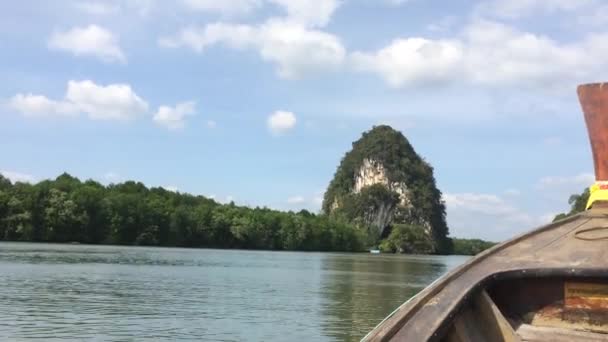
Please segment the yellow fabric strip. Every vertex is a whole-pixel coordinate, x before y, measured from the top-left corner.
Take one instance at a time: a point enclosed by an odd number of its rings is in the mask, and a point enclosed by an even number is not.
[[[608,201],[608,183],[604,182],[599,183],[597,182],[591,186],[590,189],[590,193],[589,200],[588,200],[586,208],[587,210],[591,208],[594,202],[599,201]]]

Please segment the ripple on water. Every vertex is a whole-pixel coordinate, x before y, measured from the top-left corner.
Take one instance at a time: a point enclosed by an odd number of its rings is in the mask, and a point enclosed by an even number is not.
[[[0,340],[68,339],[79,340],[116,340],[133,339],[236,341],[276,341],[295,340],[340,341],[357,340],[402,302],[450,268],[465,260],[436,257],[391,257],[353,254],[269,252],[72,245],[9,243],[0,244]]]

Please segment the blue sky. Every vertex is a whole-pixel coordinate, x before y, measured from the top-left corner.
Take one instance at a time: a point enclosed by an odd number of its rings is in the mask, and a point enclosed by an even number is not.
[[[14,180],[37,181],[63,172],[108,183],[130,179],[252,206],[267,206],[283,210],[318,209],[323,192],[352,141],[376,124],[389,124],[405,134],[419,153],[435,167],[435,175],[447,205],[451,235],[500,240],[547,222],[555,214],[566,209],[569,194],[579,192],[593,181],[590,150],[575,90],[577,84],[607,79],[608,4],[599,0],[490,0],[486,1],[394,0],[186,0],[173,2],[149,0],[64,0],[51,2],[27,1],[0,3],[0,125],[0,171]]]

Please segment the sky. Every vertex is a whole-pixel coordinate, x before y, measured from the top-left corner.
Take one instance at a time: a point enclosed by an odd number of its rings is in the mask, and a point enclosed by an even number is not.
[[[61,0],[49,2],[25,0],[0,2],[0,172],[12,180],[34,182],[67,172],[82,179],[92,178],[106,184],[130,180],[250,206],[266,206],[282,210],[320,210],[321,198],[341,159],[361,133],[379,124],[388,124],[404,133],[421,156],[434,166],[436,181],[446,203],[451,236],[502,240],[550,221],[555,214],[567,210],[569,194],[579,193],[593,182],[591,151],[575,89],[578,84],[608,80],[608,3],[601,0],[266,0]]]

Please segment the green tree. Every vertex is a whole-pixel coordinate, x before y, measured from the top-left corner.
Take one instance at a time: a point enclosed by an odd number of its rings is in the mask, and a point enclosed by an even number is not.
[[[413,225],[396,224],[391,227],[390,235],[380,243],[380,249],[385,252],[413,253],[422,254],[431,253],[434,247],[432,237],[428,235],[424,227]]]
[[[9,240],[98,243],[200,247],[344,251],[360,251],[365,244],[362,231],[355,225],[323,215],[316,215],[304,210],[298,213],[277,211],[266,208],[239,207],[233,203],[223,205],[205,197],[172,192],[161,188],[147,188],[143,183],[131,181],[106,186],[91,180],[83,182],[65,173],[53,180],[45,180],[36,184],[20,183],[13,184],[4,178],[0,178],[0,239]]]
[[[47,206],[45,210],[44,221],[46,228],[48,241],[65,242],[71,241],[86,242],[86,232],[83,228],[88,224],[88,217],[85,212],[79,211],[75,202],[71,200],[66,192],[56,189],[51,189],[49,193],[49,197]]]
[[[72,191],[71,198],[77,207],[77,211],[82,213],[86,220],[84,220],[82,229],[84,234],[83,238],[83,242],[95,244],[104,242],[109,232],[109,213],[108,202],[105,197],[105,188],[100,184],[93,181],[88,181]]]
[[[589,188],[585,188],[581,194],[574,194],[570,196],[568,202],[571,207],[568,213],[561,213],[557,215],[554,219],[554,221],[560,220],[578,213],[585,211],[586,207],[590,194]]]
[[[22,200],[12,196],[7,203],[7,214],[3,221],[5,226],[4,233],[4,239],[9,240],[29,240],[29,236],[32,229],[31,212],[27,210]]]
[[[482,240],[478,239],[461,239],[455,238],[452,239],[453,243],[454,254],[461,255],[476,255],[489,248],[495,245],[495,243]]]

